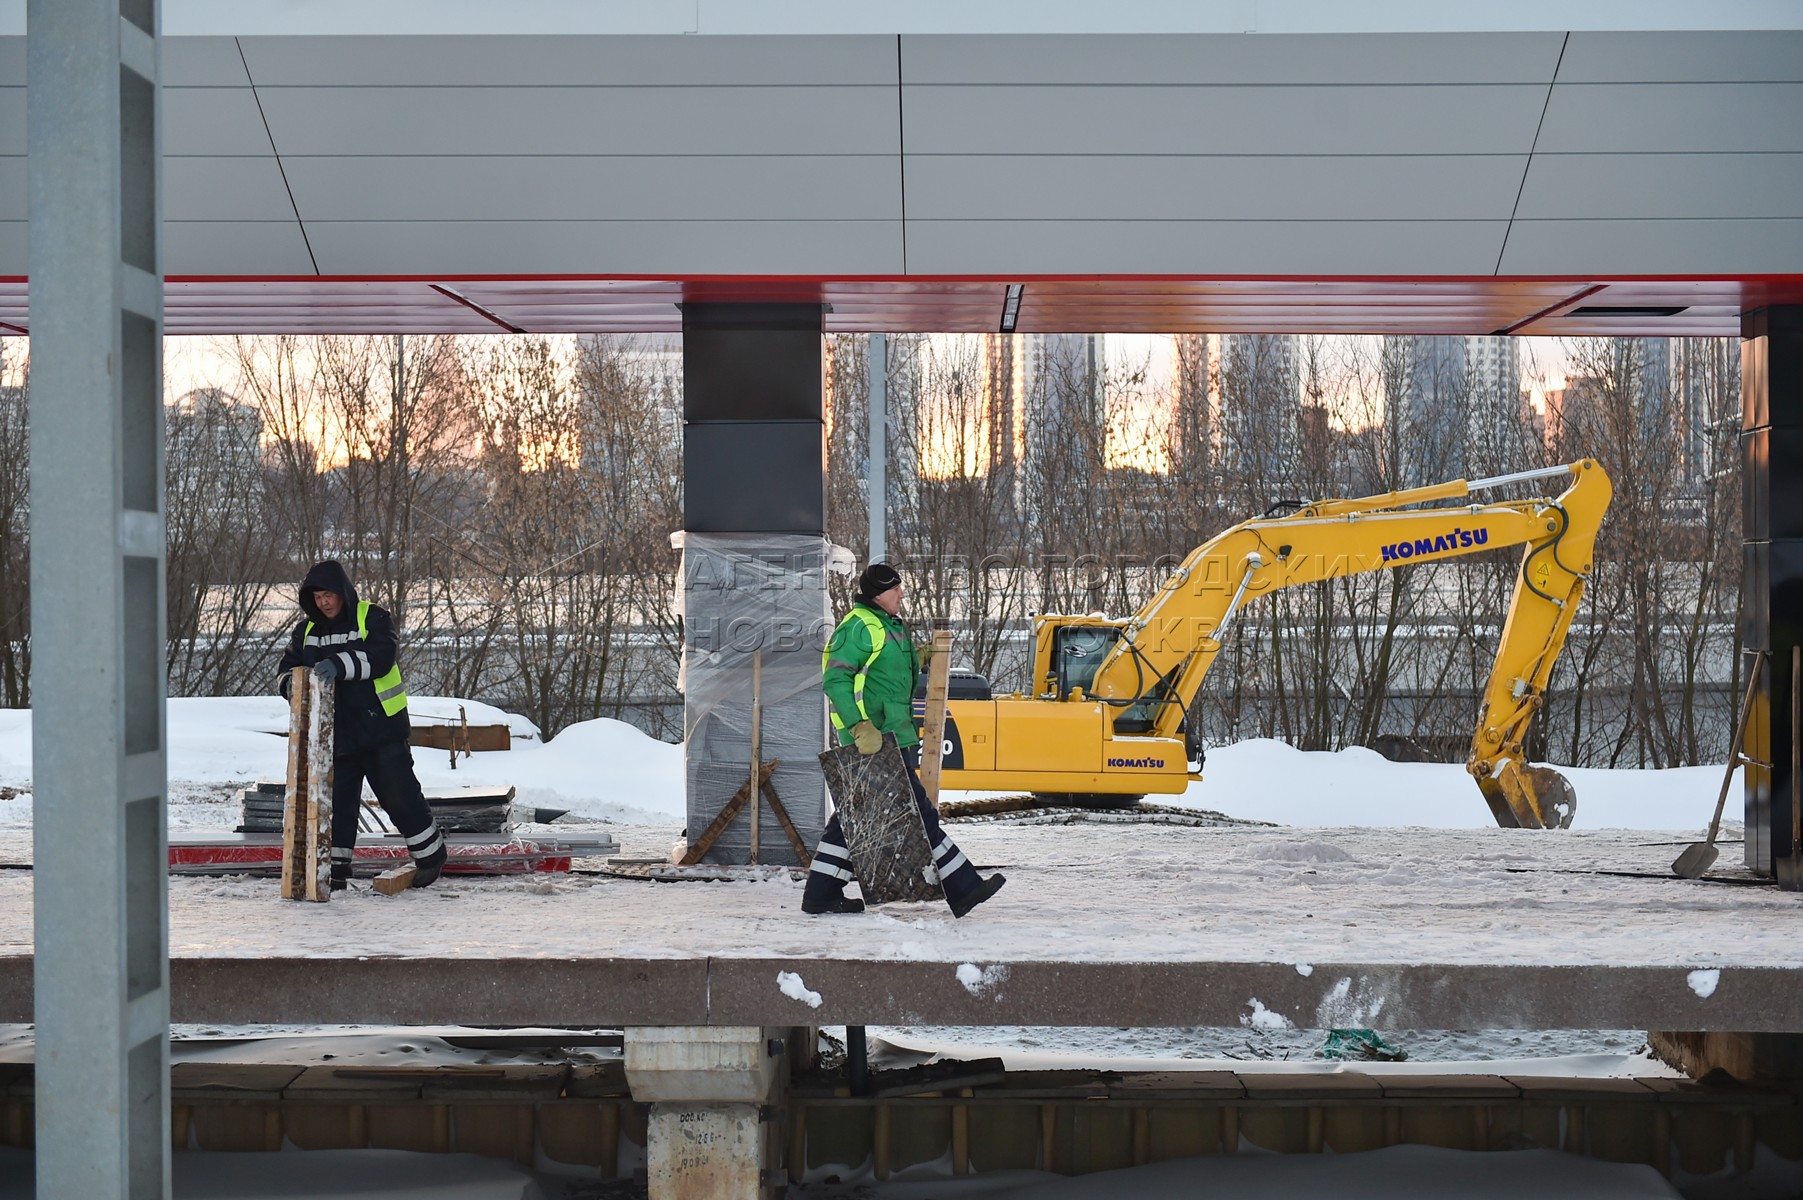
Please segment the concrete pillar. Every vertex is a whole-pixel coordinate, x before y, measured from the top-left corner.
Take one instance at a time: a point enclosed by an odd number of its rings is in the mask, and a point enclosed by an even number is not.
[[[1746,753],[1771,767],[1749,766],[1745,772],[1745,864],[1761,874],[1776,875],[1794,888],[1799,882],[1800,850],[1793,844],[1792,651],[1803,638],[1803,306],[1776,306],[1745,314],[1742,321],[1743,459],[1743,529],[1745,564],[1741,632],[1745,647],[1770,651],[1746,736]]]
[[[680,585],[684,624],[685,762],[689,837],[699,837],[751,774],[754,732],[758,759],[781,761],[771,783],[809,852],[824,826],[825,792],[816,757],[825,746],[824,704],[819,689],[819,655],[827,635],[823,310],[820,304],[684,303],[684,560]],[[799,864],[799,860],[770,806],[762,798],[722,832],[705,862]]]
[[[36,1194],[45,1200],[151,1200],[169,1195],[168,1015],[165,682],[164,480],[161,342],[159,7],[156,0],[31,0],[26,9],[31,378],[30,483],[33,724],[36,1082]]]
[[[786,1187],[786,1175],[779,1169],[777,1105],[787,1076],[785,1053],[788,1030],[753,1027],[638,1027],[625,1030],[625,1069],[633,1099],[651,1104],[647,1148],[648,1200],[766,1200]]]

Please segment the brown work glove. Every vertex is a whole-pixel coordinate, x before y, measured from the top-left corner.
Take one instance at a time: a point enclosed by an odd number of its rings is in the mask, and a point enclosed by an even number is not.
[[[874,755],[882,749],[882,735],[870,720],[861,720],[851,727],[851,731],[857,750],[863,755]]]

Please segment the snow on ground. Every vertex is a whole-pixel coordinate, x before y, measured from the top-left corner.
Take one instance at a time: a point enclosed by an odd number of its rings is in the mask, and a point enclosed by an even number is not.
[[[1599,1030],[1382,1030],[1382,1041],[1410,1057],[1400,1062],[1325,1060],[1321,1052],[1328,1035],[1320,1029],[1196,1028],[1078,1028],[1003,1026],[943,1027],[868,1027],[870,1063],[875,1067],[904,1068],[944,1059],[1002,1058],[1008,1071],[1094,1070],[1146,1072],[1228,1070],[1243,1074],[1352,1071],[1381,1075],[1489,1074],[1503,1068],[1509,1075],[1599,1078],[1677,1077],[1680,1073],[1650,1055],[1644,1032]]]
[[[957,922],[942,903],[895,904],[858,914],[811,920],[799,914],[800,885],[782,876],[747,882],[659,883],[605,876],[454,878],[391,899],[360,887],[326,905],[273,905],[275,881],[243,877],[180,877],[170,880],[170,947],[177,956],[375,955],[414,957],[880,958],[946,964],[946,986],[964,992],[956,968],[1015,961],[1633,965],[1723,968],[1718,996],[1732,989],[1734,966],[1794,967],[1800,910],[1786,892],[1673,879],[1667,867],[1685,840],[1656,832],[1241,827],[953,825],[958,842],[978,864],[1005,866],[1009,885],[972,917]],[[0,870],[0,951],[28,947],[32,936],[31,873]],[[675,827],[615,826],[626,855],[662,855]],[[24,862],[30,850],[22,831],[0,831],[0,862]],[[1649,879],[1596,874],[1597,869],[1644,871]]]
[[[1490,829],[1493,820],[1473,781],[1458,764],[1394,763],[1365,748],[1309,753],[1266,738],[1210,750],[1202,780],[1181,797],[1151,797],[1243,818],[1312,827],[1360,826]],[[681,825],[685,811],[682,747],[653,740],[624,723],[605,719],[579,723],[543,743],[528,720],[476,702],[440,697],[413,697],[409,702],[420,724],[456,720],[461,705],[472,723],[507,723],[514,729],[514,749],[465,757],[451,770],[447,752],[416,747],[414,754],[422,784],[428,787],[513,784],[523,805],[569,809],[578,818],[621,823]],[[278,697],[172,698],[168,703],[171,827],[229,828],[238,822],[235,790],[260,778],[279,778],[285,769],[286,705]],[[1721,779],[1721,766],[1655,770],[1564,769],[1579,797],[1575,828],[1701,831],[1708,824]],[[0,709],[0,795],[21,794],[0,800],[0,827],[29,826],[30,711]],[[1728,806],[1730,819],[1739,813],[1737,800]]]
[[[955,922],[941,904],[898,905],[823,921],[802,917],[791,881],[666,885],[609,877],[446,879],[431,889],[387,899],[359,887],[328,906],[272,905],[273,879],[175,877],[170,882],[171,952],[179,955],[630,956],[875,957],[946,963],[948,988],[981,987],[990,964],[1036,959],[1099,961],[1459,962],[1689,965],[1730,985],[1733,965],[1794,965],[1796,905],[1764,890],[1593,874],[1598,868],[1658,873],[1707,822],[1721,778],[1719,766],[1662,771],[1567,770],[1580,796],[1576,829],[1563,833],[1496,830],[1472,780],[1456,765],[1391,763],[1363,748],[1319,754],[1260,739],[1210,751],[1205,780],[1175,802],[1288,828],[955,825],[952,832],[978,863],[1006,866],[1010,885],[970,920]],[[1204,1177],[1211,1193],[1261,1200],[1309,1193],[1404,1200],[1430,1196],[1670,1197],[1674,1191],[1652,1171],[1539,1151],[1475,1155],[1414,1146],[1361,1155],[1209,1158],[1068,1180],[1032,1172],[808,1185],[795,1200],[1092,1200],[1132,1193],[1150,1200],[1193,1195]],[[424,785],[513,784],[523,804],[571,809],[572,820],[611,823],[626,855],[662,856],[685,818],[681,750],[606,719],[574,726],[543,743],[527,721],[466,700],[414,697],[417,718],[510,724],[516,747],[448,764],[447,752],[415,749]],[[457,1200],[558,1200],[605,1195],[489,1160],[367,1151],[274,1156],[177,1155],[175,1195],[182,1200],[275,1195],[311,1200],[418,1195]],[[1245,1030],[880,1029],[875,1048],[898,1058],[999,1053],[1014,1067],[1110,1064],[1111,1068],[1339,1069],[1313,1056],[1317,1031]],[[276,697],[170,700],[171,827],[228,828],[238,822],[235,789],[284,771],[286,706]],[[1356,1065],[1362,1071],[1486,1069],[1589,1075],[1663,1073],[1627,1034],[1385,1032],[1413,1062]],[[349,1037],[267,1029],[264,1043],[191,1047],[180,1056],[231,1060],[492,1061],[496,1051],[465,1051],[426,1030],[365,1031]],[[30,712],[0,709],[0,863],[30,861]],[[0,953],[27,951],[33,939],[30,873],[0,871]],[[29,1155],[0,1149],[0,1200],[28,1198]],[[29,1030],[0,1035],[0,1059],[30,1054]],[[791,994],[816,994],[798,974]]]

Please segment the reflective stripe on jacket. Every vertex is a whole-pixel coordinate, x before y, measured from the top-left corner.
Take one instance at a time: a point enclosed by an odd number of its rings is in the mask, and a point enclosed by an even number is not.
[[[407,698],[398,661],[383,675],[373,680],[376,697],[385,715],[392,717],[407,707]],[[313,634],[314,622],[308,621],[303,632],[303,645],[321,647],[350,641],[350,634],[322,635],[317,637]],[[360,600],[357,605],[357,639],[359,643],[368,641],[368,612],[372,603]],[[361,651],[350,652],[368,673],[368,656]],[[358,678],[356,671],[347,671],[346,678]]]

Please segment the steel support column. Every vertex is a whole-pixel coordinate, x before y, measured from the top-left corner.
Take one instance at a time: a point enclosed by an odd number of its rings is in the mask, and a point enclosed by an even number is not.
[[[1742,328],[1742,389],[1743,525],[1745,572],[1743,581],[1742,636],[1747,649],[1768,651],[1746,737],[1746,754],[1764,764],[1745,768],[1745,864],[1758,872],[1795,882],[1798,873],[1792,808],[1792,651],[1803,639],[1803,306],[1778,306],[1746,313]]]
[[[27,10],[29,241],[31,348],[30,469],[33,732],[37,1195],[44,1200],[168,1197],[169,1180],[163,453],[158,0],[30,0]]]

